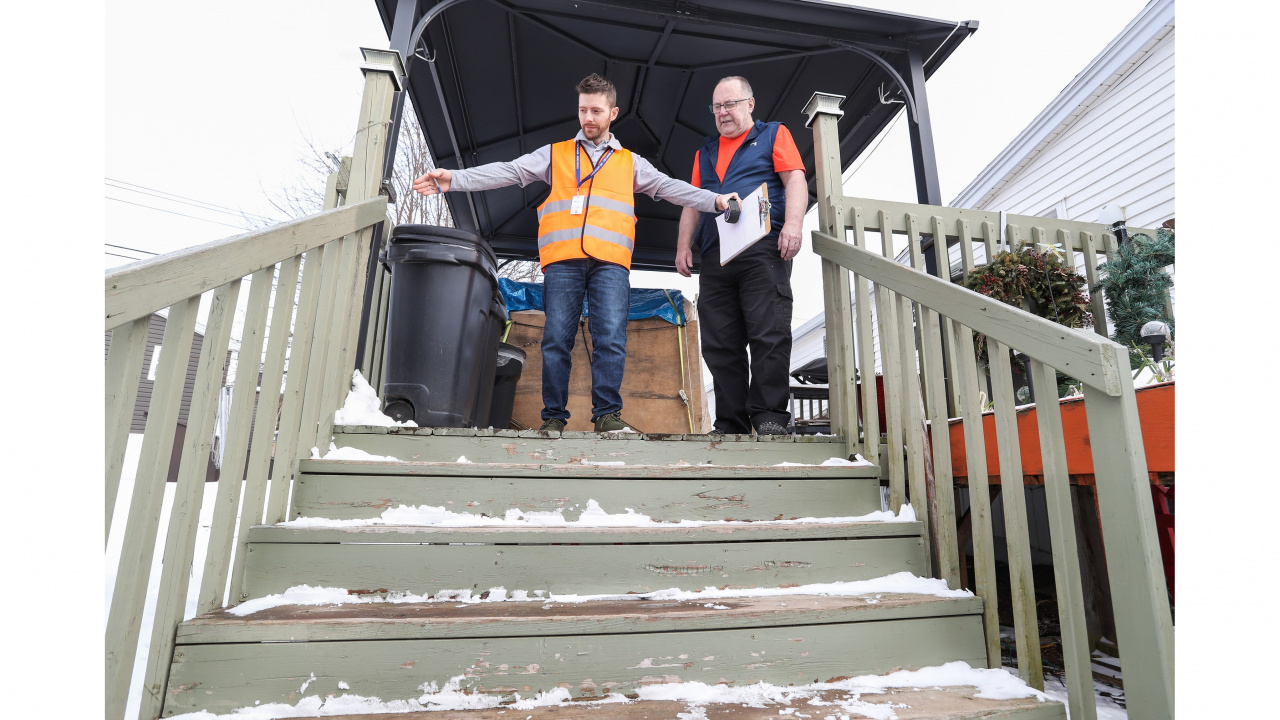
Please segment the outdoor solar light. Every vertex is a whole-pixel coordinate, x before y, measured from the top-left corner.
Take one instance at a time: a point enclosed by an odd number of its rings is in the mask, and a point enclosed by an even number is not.
[[[1107,205],[1100,210],[1097,222],[1109,226],[1115,231],[1118,244],[1122,244],[1128,240],[1126,224],[1126,219],[1123,211],[1120,207],[1113,205]]]
[[[1154,320],[1143,325],[1140,332],[1143,340],[1151,345],[1155,362],[1160,363],[1163,358],[1163,345],[1171,340],[1170,330],[1167,324],[1158,320]]]

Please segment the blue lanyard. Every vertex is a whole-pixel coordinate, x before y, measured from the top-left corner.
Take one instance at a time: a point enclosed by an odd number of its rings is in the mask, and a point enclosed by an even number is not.
[[[582,148],[580,141],[575,144],[575,174],[578,189],[584,183],[591,180],[603,167],[614,152],[614,148],[609,148],[604,154],[591,172],[586,178],[582,178],[581,173],[581,165],[580,161],[582,152],[585,152],[585,148]]]

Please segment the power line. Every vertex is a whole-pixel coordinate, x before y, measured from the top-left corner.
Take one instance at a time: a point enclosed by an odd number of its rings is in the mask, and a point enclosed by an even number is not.
[[[112,253],[108,251],[103,251],[108,255],[119,257],[135,261],[137,261],[141,259],[128,256],[121,255],[116,253]]]
[[[130,251],[140,253],[151,255],[158,255],[155,252],[138,249],[122,246],[116,245],[109,243],[104,243],[106,246]]]
[[[177,199],[174,201],[183,201],[187,204],[195,204],[196,206],[242,217],[250,217],[269,222],[277,222],[274,218],[267,217],[256,213],[250,213],[240,210],[179,195],[150,187],[111,178],[105,178],[107,185],[116,184],[130,187],[116,187],[118,189],[145,194],[155,194],[163,199]]]
[[[109,188],[146,195],[167,201],[194,207],[198,209],[230,215],[241,218],[261,220],[267,220],[259,216],[254,216],[250,214],[221,209],[217,207],[210,207],[194,202],[187,202],[183,200],[167,197],[161,194],[108,184]]]
[[[246,230],[245,226],[233,225],[195,216],[133,202],[117,198],[107,197],[106,199],[167,213],[204,221],[207,222],[233,228],[239,230]]]

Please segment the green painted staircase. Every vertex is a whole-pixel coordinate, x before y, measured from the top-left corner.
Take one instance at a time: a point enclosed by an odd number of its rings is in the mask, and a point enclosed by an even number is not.
[[[335,434],[335,444],[396,460],[303,460],[293,493],[291,515],[351,522],[379,517],[390,508],[425,505],[500,518],[513,509],[524,513],[562,510],[572,520],[593,501],[612,514],[633,510],[659,520],[761,521],[815,519],[786,523],[648,527],[379,525],[265,526],[250,528],[241,602],[302,585],[338,587],[366,597],[400,592],[435,596],[436,602],[280,606],[239,617],[223,609],[180,624],[163,716],[202,710],[223,713],[259,703],[296,703],[305,696],[348,693],[387,700],[418,698],[427,682],[440,686],[461,674],[465,691],[526,697],[562,686],[581,699],[635,691],[644,684],[666,682],[797,685],[964,660],[974,667],[986,666],[981,599],[883,593],[856,597],[797,595],[686,600],[616,597],[668,589],[769,588],[876,578],[903,571],[928,577],[921,522],[816,521],[859,516],[880,510],[878,468],[820,464],[847,451],[835,437],[601,436],[593,434],[346,427]],[[445,590],[480,596],[496,588],[545,595],[614,595],[584,602],[465,602]],[[1027,717],[1063,718],[1060,704],[1026,704]]]

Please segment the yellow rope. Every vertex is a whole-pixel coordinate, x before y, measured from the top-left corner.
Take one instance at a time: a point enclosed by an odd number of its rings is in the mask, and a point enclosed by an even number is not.
[[[664,294],[682,322],[678,324],[678,342],[681,371],[681,387],[679,395],[686,407],[690,435],[696,432],[692,416],[692,410],[689,396],[685,388],[688,384],[686,366],[686,358],[684,336],[687,321],[668,291],[664,289]]]

